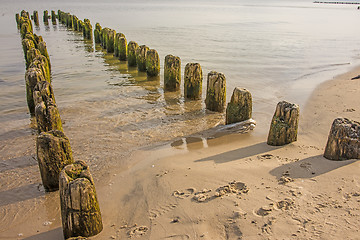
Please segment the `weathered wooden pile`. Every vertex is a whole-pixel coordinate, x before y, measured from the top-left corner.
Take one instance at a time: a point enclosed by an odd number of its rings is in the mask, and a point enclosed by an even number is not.
[[[51,83],[51,69],[50,58],[43,38],[33,33],[33,28],[28,12],[22,10],[21,14],[16,14],[16,19],[22,40],[26,69],[25,77],[27,102],[30,113],[36,120],[38,135],[36,141],[37,158],[44,188],[49,192],[59,190],[60,186],[60,197],[63,228],[64,235],[66,239],[72,237],[88,237],[98,234],[103,229],[100,210],[96,194],[94,183],[87,165],[81,161],[74,162],[70,143],[63,131],[62,123]],[[33,19],[35,24],[38,24],[38,16],[37,11],[34,11]],[[44,10],[44,24],[49,20],[48,12]],[[52,22],[56,25],[56,13],[52,11]]]

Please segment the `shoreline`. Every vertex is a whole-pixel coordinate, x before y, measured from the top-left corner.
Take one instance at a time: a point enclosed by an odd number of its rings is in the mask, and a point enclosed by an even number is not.
[[[90,239],[122,239],[127,238],[148,239],[236,239],[241,236],[245,239],[277,239],[282,238],[313,239],[324,239],[331,234],[334,238],[353,239],[358,235],[357,227],[360,223],[360,209],[356,207],[360,199],[360,178],[357,173],[358,161],[352,160],[338,162],[326,160],[322,156],[332,121],[337,117],[347,117],[354,120],[360,119],[360,101],[356,97],[360,92],[360,80],[349,80],[360,74],[360,65],[321,84],[314,90],[300,114],[298,141],[282,147],[271,147],[266,144],[266,135],[255,134],[256,129],[245,134],[230,134],[204,140],[189,137],[187,144],[160,144],[133,152],[126,162],[135,162],[130,168],[114,169],[103,178],[95,180],[104,224],[104,231]],[[9,227],[0,234],[0,239],[63,239],[61,225],[58,192],[45,194],[37,189],[36,178],[35,182],[13,191],[2,191],[1,196],[2,215],[0,225]],[[40,179],[36,162],[31,158],[32,154],[28,149],[28,164],[19,170],[8,180],[36,176]],[[21,149],[23,143],[31,148],[34,143],[30,130],[26,135],[11,142]],[[227,186],[231,191],[222,193]]]

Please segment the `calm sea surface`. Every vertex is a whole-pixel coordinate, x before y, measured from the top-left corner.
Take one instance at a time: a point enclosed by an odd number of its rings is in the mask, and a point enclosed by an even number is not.
[[[311,93],[318,84],[360,63],[360,32],[358,28],[360,13],[356,5],[331,5],[315,4],[310,0],[265,0],[189,1],[126,1],[122,0],[88,1],[2,0],[0,12],[0,53],[0,141],[21,135],[21,129],[29,128],[30,119],[26,103],[24,78],[25,66],[20,37],[16,26],[15,15],[23,9],[32,13],[34,9],[39,11],[40,26],[33,31],[46,41],[52,64],[52,80],[57,103],[64,123],[65,132],[71,141],[75,154],[92,163],[95,167],[104,160],[110,165],[122,154],[130,149],[159,142],[166,141],[200,132],[212,127],[222,121],[224,115],[204,111],[204,104],[207,73],[212,70],[224,73],[227,79],[227,102],[236,86],[249,89],[253,96],[253,118],[259,123],[253,134],[266,134],[277,101],[287,100],[304,106]],[[84,41],[82,35],[68,30],[61,24],[45,26],[42,22],[43,10],[59,10],[74,14],[81,19],[88,18],[94,26],[97,21],[104,27],[108,27],[125,34],[128,41],[135,41],[157,50],[161,60],[161,77],[148,79],[145,74],[139,73],[89,41]],[[182,61],[182,73],[187,62],[200,62],[204,72],[203,101],[184,101],[182,88],[179,93],[163,93],[163,62],[167,54],[178,55]]]

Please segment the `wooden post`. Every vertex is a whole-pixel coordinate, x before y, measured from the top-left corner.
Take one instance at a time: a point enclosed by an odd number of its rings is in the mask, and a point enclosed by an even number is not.
[[[31,48],[31,49],[27,51],[26,64],[26,68],[27,70],[29,66],[34,60],[34,59],[40,56],[41,56],[41,54],[39,50],[35,48]]]
[[[39,22],[38,11],[34,11],[33,13],[34,19],[34,24],[37,26],[39,26]]]
[[[67,166],[61,171],[59,179],[60,191],[61,214],[63,230],[65,239],[78,236],[88,237],[96,235],[102,231],[103,227],[101,214],[94,183],[89,168],[84,161],[78,161],[73,164]]]
[[[49,67],[49,71],[51,71],[51,66],[50,59],[47,49],[45,41],[42,41],[38,43],[37,47],[39,50],[42,56],[43,55],[47,59]]]
[[[51,18],[53,25],[56,25],[56,15],[55,11],[52,10],[51,13]]]
[[[43,16],[43,20],[44,22],[48,22],[49,17],[48,12],[48,10],[45,10]]]
[[[55,131],[44,132],[40,133],[37,138],[36,144],[37,148],[37,158],[44,188],[47,192],[55,191],[59,189],[59,176],[61,171],[65,166],[73,163],[72,151],[69,140],[62,131],[54,130]]]
[[[125,37],[126,36],[122,33],[116,33],[114,43],[114,56],[119,57],[119,42],[121,37]]]
[[[167,55],[165,58],[164,71],[164,90],[167,91],[177,91],[180,89],[181,81],[181,61],[179,57],[171,55]]]
[[[18,27],[19,29],[20,25],[20,14],[18,13],[17,12],[15,16]]]
[[[145,72],[146,70],[146,58],[147,52],[149,49],[150,48],[145,45],[140,45],[136,52],[136,61],[138,69],[138,71]]]
[[[151,77],[156,76],[158,76],[160,72],[160,59],[158,54],[156,50],[154,49],[149,49],[146,54],[146,69],[147,75]]]
[[[202,95],[202,87],[203,75],[201,67],[199,63],[189,63],[185,66],[184,79],[184,95],[186,99],[196,100],[201,99]]]
[[[95,43],[101,43],[101,39],[100,34],[102,29],[99,23],[96,23],[94,33],[94,37]]]
[[[113,53],[114,51],[115,41],[116,31],[112,29],[110,29],[107,31],[106,40],[106,49],[108,53]]]
[[[50,69],[49,64],[46,57],[42,55],[39,55],[30,63],[29,68],[38,68],[42,71],[46,81],[51,82],[51,73]]]
[[[324,154],[324,157],[331,160],[339,160],[356,159],[360,159],[360,123],[356,121],[353,121],[346,118],[336,118],[333,122],[328,138],[328,139]]]
[[[281,146],[293,142],[297,140],[297,135],[299,116],[299,106],[296,104],[294,104],[284,101],[278,103],[272,120],[268,137],[267,144],[274,146]]]
[[[137,43],[133,41],[130,41],[128,44],[127,50],[128,66],[132,67],[136,66],[136,52],[138,48],[139,47]]]
[[[37,68],[28,68],[25,74],[26,92],[27,102],[30,114],[33,115],[35,114],[35,104],[33,96],[34,89],[38,82],[45,81],[45,79],[41,70]]]
[[[30,40],[25,38],[25,39],[22,40],[22,44],[23,48],[24,56],[27,68],[28,66],[28,62],[29,62],[27,58],[27,52],[31,49],[35,48],[35,44],[34,41]]]
[[[228,104],[226,110],[226,124],[228,124],[245,121],[246,120],[251,119],[252,115],[252,97],[250,92],[246,89],[236,87],[233,92],[231,99],[231,100]]]
[[[211,110],[209,111],[223,112],[225,107],[226,99],[226,79],[224,74],[213,71],[212,72],[208,73],[207,84],[207,90],[205,102],[206,106],[206,109]]]
[[[121,37],[119,38],[118,47],[119,59],[122,61],[126,61],[127,59],[127,41],[125,37]]]
[[[92,26],[89,19],[84,19],[84,38],[91,40],[92,38]]]

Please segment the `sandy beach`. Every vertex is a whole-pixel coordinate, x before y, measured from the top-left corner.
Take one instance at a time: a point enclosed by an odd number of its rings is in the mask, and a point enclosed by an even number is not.
[[[212,130],[179,138],[168,144],[143,148],[125,157],[129,165],[111,169],[95,178],[98,196],[103,217],[104,229],[100,234],[90,239],[295,239],[357,239],[360,222],[360,178],[358,174],[359,162],[355,160],[339,161],[329,161],[322,156],[332,121],[337,117],[346,117],[357,121],[360,117],[360,98],[360,80],[350,80],[360,74],[360,66],[351,71],[338,76],[322,84],[313,92],[304,109],[301,109],[298,141],[282,147],[271,147],[266,144],[267,136],[256,134],[256,129],[244,134],[223,134]],[[47,193],[43,190],[36,160],[34,131],[26,123],[30,119],[23,119],[26,128],[12,132],[12,137],[2,136],[3,141],[0,152],[4,160],[1,164],[3,169],[0,173],[0,239],[63,239],[60,216],[58,192]]]

